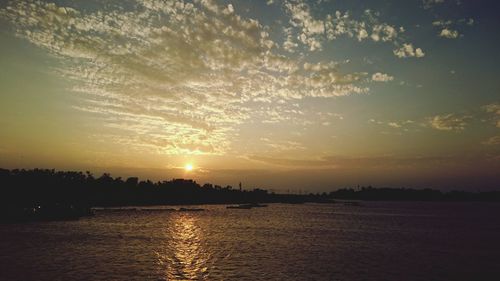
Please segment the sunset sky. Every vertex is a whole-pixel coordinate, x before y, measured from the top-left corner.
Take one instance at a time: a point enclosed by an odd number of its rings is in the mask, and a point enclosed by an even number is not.
[[[64,170],[89,170],[97,174],[108,171],[114,176],[137,176],[156,180],[182,177],[215,184],[264,188],[276,190],[326,191],[341,187],[363,185],[402,187],[480,190],[500,188],[500,35],[499,4],[494,0],[446,0],[294,1],[290,0],[228,1],[203,0],[185,1],[136,0],[116,1],[18,1],[0,1],[0,168],[52,168]]]

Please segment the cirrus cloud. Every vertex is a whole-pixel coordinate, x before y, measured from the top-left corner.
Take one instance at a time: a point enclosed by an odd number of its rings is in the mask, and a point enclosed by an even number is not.
[[[438,115],[428,118],[428,122],[431,127],[437,130],[448,131],[460,131],[464,130],[467,124],[467,120],[470,119],[470,116],[462,116],[454,114],[446,114],[444,115]]]

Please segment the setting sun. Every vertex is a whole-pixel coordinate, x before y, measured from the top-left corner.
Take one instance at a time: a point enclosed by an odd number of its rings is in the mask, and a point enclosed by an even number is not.
[[[187,164],[186,164],[184,168],[186,172],[187,171],[192,171],[193,169],[193,165],[189,163]]]

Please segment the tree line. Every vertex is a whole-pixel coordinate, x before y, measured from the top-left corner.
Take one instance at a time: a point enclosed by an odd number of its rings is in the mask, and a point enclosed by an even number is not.
[[[29,208],[39,206],[57,205],[94,206],[118,206],[184,204],[201,204],[270,203],[274,202],[291,203],[315,202],[320,203],[332,203],[336,200],[434,201],[500,201],[500,191],[478,192],[452,191],[446,192],[430,189],[384,188],[362,187],[356,189],[344,188],[329,193],[289,194],[279,194],[259,188],[248,190],[241,190],[228,186],[224,187],[207,183],[202,185],[190,179],[174,179],[167,181],[153,182],[149,180],[141,181],[136,177],[130,177],[126,179],[119,177],[113,178],[108,172],[96,178],[91,172],[65,171],[58,171],[51,169],[16,169],[12,170],[0,169],[0,206],[4,208]]]
[[[0,169],[1,198],[0,203],[2,207],[19,207],[30,208],[35,206],[60,205],[93,206],[122,206],[145,205],[190,204],[204,204],[273,202],[294,203],[310,201],[318,201],[327,195],[312,194],[303,196],[278,194],[259,188],[248,190],[235,189],[231,186],[221,186],[208,183],[201,185],[191,179],[173,179],[169,181],[163,181],[153,182],[149,180],[141,181],[136,177],[130,177],[126,179],[119,177],[113,178],[108,172],[96,178],[91,172],[65,171],[58,171],[46,169],[34,169],[30,170],[20,169],[9,170],[5,169]]]

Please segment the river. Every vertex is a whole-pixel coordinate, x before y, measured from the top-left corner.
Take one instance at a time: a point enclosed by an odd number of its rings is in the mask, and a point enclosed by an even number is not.
[[[303,204],[299,205],[271,204],[265,208],[241,209],[227,209],[222,205],[195,206],[206,210],[199,212],[180,212],[161,209],[181,207],[138,207],[134,209],[97,209],[95,217],[87,217],[76,221],[44,222],[0,225],[0,280],[7,280],[500,280],[500,204],[473,203],[363,202],[358,207],[341,204]]]

